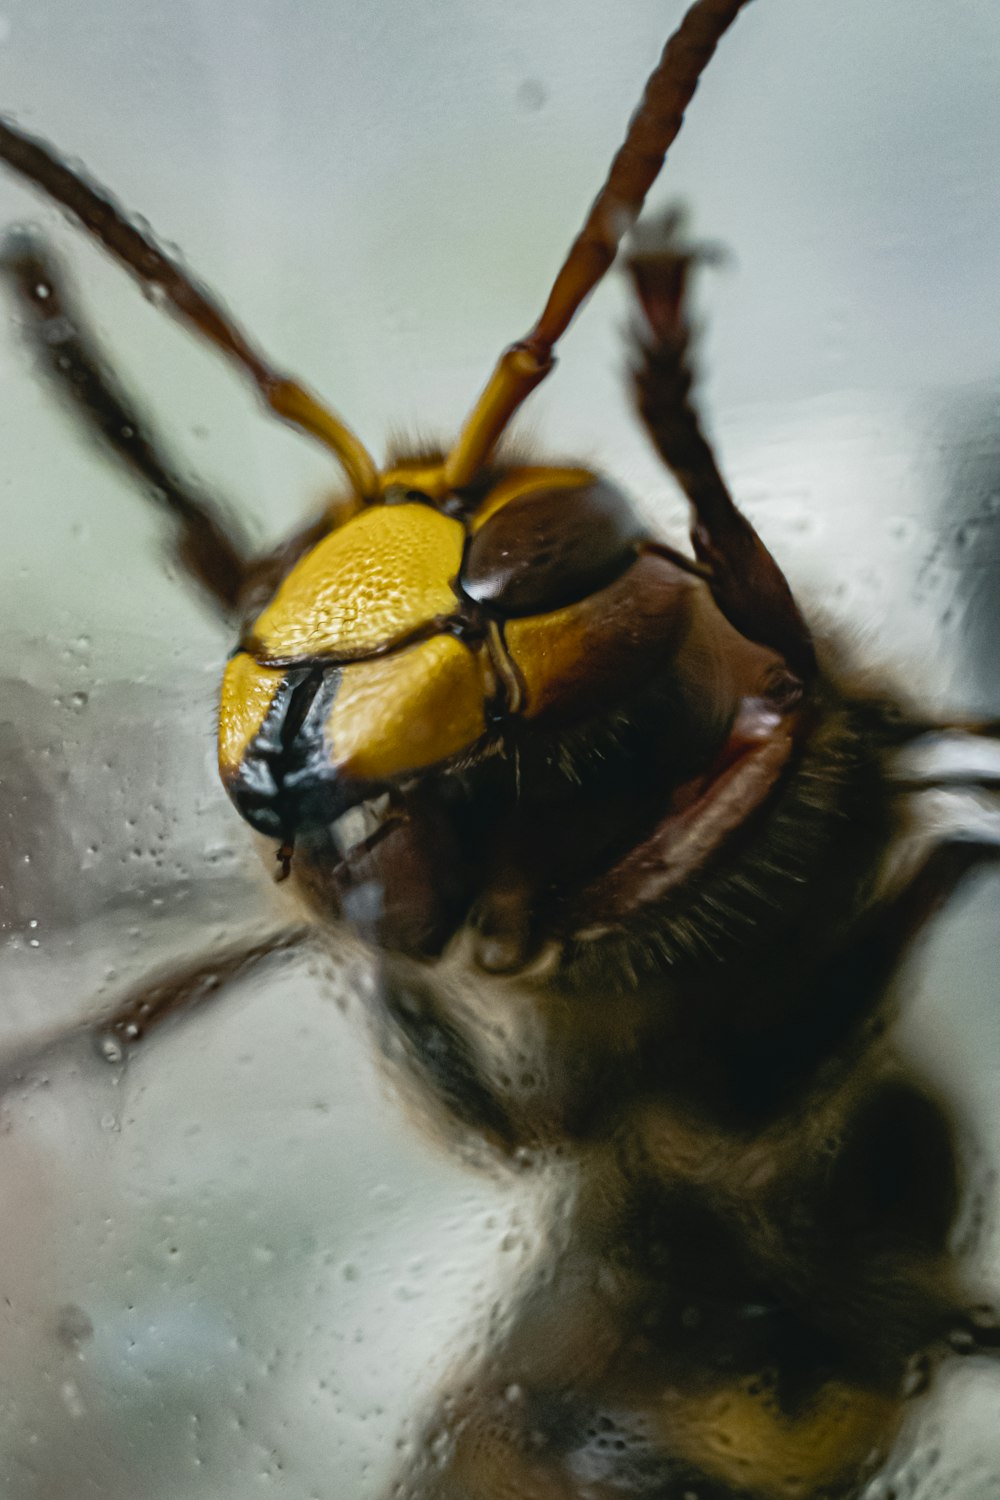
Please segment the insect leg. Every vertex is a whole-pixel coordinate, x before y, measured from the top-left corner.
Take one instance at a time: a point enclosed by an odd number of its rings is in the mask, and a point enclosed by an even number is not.
[[[231,984],[251,974],[269,960],[305,945],[313,935],[313,929],[304,927],[273,933],[261,941],[200,958],[195,962],[164,972],[139,984],[103,1022],[58,1027],[0,1052],[0,1094],[51,1063],[83,1040],[89,1051],[95,1047],[110,1062],[119,1062],[157,1026],[217,997]]]
[[[655,446],[689,500],[693,515],[692,540],[698,559],[710,569],[709,585],[720,610],[744,636],[779,651],[794,671],[807,678],[816,670],[811,637],[781,570],[731,496],[702,427],[692,398],[691,333],[686,304],[689,275],[698,255],[681,246],[679,215],[669,214],[630,256],[629,266],[642,316],[635,381],[639,411]]]
[[[859,1027],[878,1017],[882,1001],[908,951],[935,914],[944,907],[968,874],[1000,860],[1000,843],[980,836],[951,836],[935,844],[900,888],[874,905],[841,948],[825,958],[808,984],[800,976],[790,976],[789,1006],[776,1023],[755,1037],[740,1037],[732,1052],[731,1102],[753,1118],[790,1106],[790,1099],[810,1088],[816,1069],[857,1036]]]
[[[922,792],[955,790],[994,792],[1000,789],[1000,726],[990,720],[946,722],[910,719],[902,716],[899,725],[899,747],[888,769],[893,793]]]
[[[144,981],[118,1005],[110,1017],[94,1028],[100,1049],[111,1059],[118,1059],[167,1020],[183,1015],[215,998],[230,984],[245,977],[274,957],[303,947],[315,937],[314,928],[303,926],[277,932],[260,941],[201,958],[196,961]]]
[[[963,837],[951,836],[935,844],[900,890],[875,909],[849,950],[850,965],[859,976],[864,975],[869,986],[883,988],[889,981],[911,944],[922,932],[931,918],[948,903],[966,876],[975,871],[1000,861],[1000,843],[977,836]]]
[[[423,1093],[450,1126],[473,1132],[504,1156],[509,1156],[523,1142],[522,1133],[494,1089],[489,1073],[478,1058],[474,1040],[438,998],[431,985],[410,971],[401,972],[389,962],[383,964],[376,996],[374,1019],[381,1049],[390,1061],[404,1061],[407,1076],[417,1078]]]
[[[180,479],[151,432],[149,424],[113,376],[94,335],[81,318],[61,270],[41,236],[20,232],[8,236],[0,249],[0,272],[12,285],[25,316],[27,336],[41,366],[80,422],[139,480],[148,496],[171,516],[177,528],[176,559],[226,617],[233,616],[249,570],[244,545],[229,522],[224,522],[211,502]]]
[[[335,453],[345,469],[357,495],[363,499],[374,498],[378,488],[377,468],[358,438],[304,386],[274,368],[211,295],[159,248],[151,236],[133,224],[106,191],[88,182],[45,143],[23,131],[8,119],[0,119],[0,159],[67,210],[114,258],[170,307],[177,317],[238,365],[256,386],[261,397],[276,416],[312,436]]]

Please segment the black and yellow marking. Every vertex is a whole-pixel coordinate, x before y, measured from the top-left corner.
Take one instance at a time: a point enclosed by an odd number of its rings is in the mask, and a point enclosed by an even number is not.
[[[420,466],[399,467],[381,476],[383,502],[364,509],[322,539],[296,563],[248,632],[223,681],[218,754],[223,777],[239,801],[239,784],[253,785],[255,799],[274,772],[273,738],[264,723],[281,708],[280,687],[288,674],[309,669],[328,680],[308,716],[309,743],[282,763],[297,776],[378,786],[468,754],[510,719],[584,720],[640,684],[681,636],[694,580],[666,558],[645,552],[642,528],[622,494],[586,469],[537,465],[498,469],[494,481],[476,497],[420,494]]]

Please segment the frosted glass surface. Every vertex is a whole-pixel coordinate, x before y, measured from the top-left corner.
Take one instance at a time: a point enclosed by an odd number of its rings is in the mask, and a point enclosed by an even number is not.
[[[216,684],[231,641],[163,560],[158,520],[65,419],[32,369],[12,313],[0,315],[0,504],[4,520],[0,794],[3,986],[0,1001],[0,1490],[8,1500],[242,1500],[252,1494],[368,1500],[387,1492],[404,1433],[494,1300],[540,1252],[535,1185],[476,1173],[421,1137],[371,1061],[358,1015],[368,977],[359,957],[280,964],[159,1037],[122,1070],[96,1057],[85,1026],[145,972],[278,922],[281,898],[217,783],[213,764]],[[0,108],[80,161],[183,255],[275,356],[325,394],[379,453],[397,433],[450,434],[502,346],[530,326],[681,5],[675,0],[472,3],[233,0],[6,0],[0,13]],[[998,712],[997,587],[1000,576],[1000,192],[1000,14],[993,0],[757,0],[711,65],[653,202],[685,201],[695,231],[732,251],[701,287],[703,398],[732,485],[805,600],[933,707]],[[55,240],[118,364],[190,471],[243,517],[256,542],[275,542],[317,509],[333,478],[322,453],[264,418],[235,376],[173,325],[51,208],[0,172],[0,224],[39,223]],[[937,927],[908,976],[906,1043],[961,1100],[988,1209],[978,1255],[989,1269],[1000,1134],[995,880],[983,880]],[[522,422],[549,454],[600,464],[681,539],[682,509],[632,418],[624,377],[625,288],[612,277],[565,341],[561,365]],[[968,1363],[945,1378],[901,1461],[908,1496],[994,1495],[1000,1482],[996,1372]],[[63,1028],[81,1035],[39,1053]]]

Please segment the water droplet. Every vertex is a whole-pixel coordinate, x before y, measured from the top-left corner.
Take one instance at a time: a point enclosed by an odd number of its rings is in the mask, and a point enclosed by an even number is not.
[[[67,1411],[72,1418],[79,1419],[84,1416],[86,1410],[76,1382],[72,1380],[65,1380],[61,1386],[60,1393]]]
[[[515,97],[518,107],[526,112],[536,113],[543,109],[548,100],[548,91],[544,83],[536,78],[529,78],[522,81],[518,86]]]
[[[93,1323],[83,1308],[75,1304],[67,1304],[60,1311],[56,1328],[57,1338],[68,1348],[76,1350],[93,1336],[94,1330]]]
[[[110,1032],[98,1038],[97,1047],[99,1055],[106,1061],[113,1064],[121,1063],[124,1059],[125,1055],[124,1047],[116,1036]]]

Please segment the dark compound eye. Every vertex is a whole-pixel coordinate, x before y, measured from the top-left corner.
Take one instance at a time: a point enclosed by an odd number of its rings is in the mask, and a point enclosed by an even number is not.
[[[599,481],[576,489],[560,488],[536,491],[513,499],[485,523],[468,546],[461,574],[461,585],[468,598],[508,618],[546,613],[577,602],[611,583],[628,567],[645,532],[624,496],[607,482]]]

